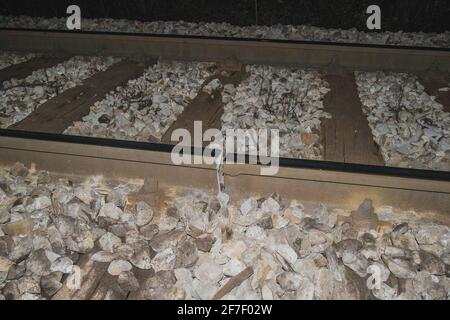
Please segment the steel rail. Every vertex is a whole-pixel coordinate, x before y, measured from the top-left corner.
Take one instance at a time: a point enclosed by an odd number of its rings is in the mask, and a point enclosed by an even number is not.
[[[450,49],[444,48],[402,47],[358,44],[275,40],[242,39],[211,37],[138,34],[132,34],[105,32],[72,32],[56,30],[36,30],[0,29],[0,50],[32,51],[56,54],[74,54],[83,55],[100,54],[139,58],[151,58],[160,57],[167,59],[212,61],[223,61],[229,59],[234,59],[247,64],[263,64],[321,68],[327,67],[331,63],[337,63],[341,66],[353,70],[386,70],[412,72],[416,73],[425,71],[432,67],[438,68],[445,72],[450,72]]]
[[[251,194],[267,195],[273,192],[277,192],[287,199],[297,199],[307,201],[318,201],[348,209],[354,209],[366,198],[371,198],[376,205],[388,205],[405,210],[410,209],[428,212],[438,215],[440,220],[450,219],[448,208],[450,208],[450,182],[423,178],[401,177],[388,175],[327,170],[308,168],[281,166],[277,174],[273,176],[260,176],[260,165],[225,163],[224,170],[227,191],[236,199]],[[214,166],[199,164],[174,165],[171,160],[171,153],[166,150],[156,150],[129,148],[119,148],[112,146],[74,142],[55,141],[7,136],[0,136],[0,164],[11,164],[18,161],[29,165],[34,164],[37,168],[68,175],[103,175],[109,178],[125,178],[132,179],[150,177],[156,178],[161,186],[175,186],[179,188],[194,188],[214,190],[216,185],[216,174]]]
[[[281,157],[277,159],[281,167],[325,170],[352,173],[357,173],[408,178],[442,181],[446,181],[450,183],[450,172],[446,171],[429,170],[408,168],[381,166],[352,163],[347,163],[317,160],[310,160]],[[25,139],[42,140],[52,142],[60,142],[71,143],[128,149],[153,151],[171,153],[174,146],[169,144],[142,142],[127,140],[119,140],[115,139],[68,135],[39,132],[34,132],[10,129],[0,129],[0,136]],[[205,154],[205,148],[193,148],[184,148],[192,154]],[[226,158],[235,160],[239,158],[237,154],[229,154]],[[243,156],[245,163],[249,163],[249,156]],[[214,151],[209,152],[214,156]]]

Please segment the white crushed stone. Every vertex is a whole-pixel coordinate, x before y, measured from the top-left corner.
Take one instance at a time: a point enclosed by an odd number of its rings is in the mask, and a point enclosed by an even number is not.
[[[0,91],[0,128],[6,128],[24,119],[43,103],[70,88],[80,85],[83,81],[97,72],[105,70],[114,63],[118,61],[118,58],[108,57],[88,57],[76,56],[55,66],[44,69],[37,70],[24,79],[11,79],[3,83],[3,87]]]
[[[426,93],[416,76],[404,73],[364,72],[356,72],[355,76],[360,98],[375,141],[379,146],[384,159],[387,165],[421,169],[450,170],[450,114],[443,111],[443,106],[434,100],[435,98]]]
[[[129,81],[126,86],[120,87],[92,106],[89,115],[85,116],[80,122],[76,122],[70,127],[65,130],[64,134],[89,136],[141,141],[158,141],[196,95],[204,80],[212,74],[207,69],[213,64],[200,62],[165,62],[159,61],[155,65],[148,68],[141,77]]]
[[[37,56],[36,54],[30,53],[24,54],[20,53],[8,52],[4,52],[0,53],[0,70],[9,67],[9,66],[25,62]]]
[[[328,85],[319,72],[314,71],[267,66],[249,65],[247,69],[248,77],[235,88],[231,85],[226,85],[223,92],[224,112],[222,116],[222,132],[225,137],[227,129],[274,129],[279,130],[280,140],[280,157],[286,157],[308,159],[321,159],[323,155],[323,147],[320,142],[320,126],[322,118],[331,118],[329,114],[323,111],[323,99],[326,93],[330,90]]]

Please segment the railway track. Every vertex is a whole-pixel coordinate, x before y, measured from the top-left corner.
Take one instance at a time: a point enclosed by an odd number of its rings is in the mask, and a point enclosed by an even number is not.
[[[14,133],[14,130],[60,134],[73,122],[81,118],[88,113],[89,108],[109,91],[131,79],[138,77],[148,62],[157,57],[168,59],[212,61],[226,61],[231,58],[240,62],[255,64],[259,63],[300,67],[314,67],[326,71],[330,84],[338,86],[332,92],[349,91],[352,79],[346,80],[347,70],[380,70],[405,71],[418,74],[427,80],[431,91],[444,84],[441,79],[447,76],[450,69],[450,53],[448,49],[398,48],[383,46],[349,45],[336,45],[281,41],[250,41],[231,39],[210,39],[202,37],[183,37],[150,35],[104,34],[36,30],[30,31],[2,29],[0,33],[0,49],[28,52],[39,52],[66,57],[79,54],[88,55],[99,53],[130,58],[138,57],[147,63],[122,62],[103,73],[94,76],[83,86],[76,87],[63,94],[61,98],[55,97],[25,120],[10,127],[11,131],[2,131],[2,140],[9,141],[18,133],[20,144],[29,141],[29,136],[39,139],[38,135],[33,136],[22,132]],[[370,154],[377,153],[372,148],[373,143],[367,144],[367,126],[362,119],[356,121],[346,115],[358,116],[358,109],[346,106],[354,99],[334,93],[336,102],[331,105],[335,108],[346,107],[344,118],[352,119],[334,123],[324,132],[325,140],[348,140],[348,137],[336,135],[336,131],[359,131],[361,139],[331,143],[328,160],[347,163],[349,165],[315,161],[286,161],[294,166],[314,168],[320,170],[334,170],[344,175],[349,171],[348,175],[377,173],[375,181],[383,180],[379,175],[403,176],[407,179],[424,179],[420,189],[416,183],[414,188],[446,194],[448,190],[444,181],[448,181],[448,173],[379,167],[382,163]],[[65,58],[37,58],[2,71],[5,76],[23,78],[35,70],[62,62]],[[444,208],[448,208],[447,202],[437,201],[429,201]],[[68,149],[64,142],[58,141],[62,151]],[[342,148],[347,158],[343,157],[337,149]],[[49,140],[54,140],[56,136],[51,134]],[[356,178],[356,186],[362,181]],[[444,106],[448,107],[448,101],[444,101]],[[433,182],[440,187],[433,188]],[[349,183],[351,179],[347,179],[344,183]],[[334,178],[329,178],[332,185]],[[341,113],[339,108],[335,114]],[[367,185],[375,185],[372,181]],[[26,159],[19,159],[27,163]]]
[[[303,160],[281,157],[279,172],[273,176],[261,176],[259,164],[224,164],[225,191],[231,198],[230,202],[238,207],[242,200],[257,196],[267,199],[274,193],[280,195],[285,206],[292,200],[308,203],[324,203],[327,207],[352,212],[360,212],[366,199],[371,199],[375,211],[380,212],[379,208],[393,208],[401,212],[413,211],[424,220],[448,227],[450,223],[450,172],[443,171],[388,167],[375,144],[359,100],[352,71],[385,70],[415,74],[426,86],[427,92],[435,92],[447,113],[450,107],[447,92],[437,90],[448,84],[450,69],[450,50],[339,45],[276,41],[251,41],[231,39],[212,39],[197,37],[79,33],[51,31],[2,30],[0,32],[0,50],[44,53],[44,58],[40,57],[0,71],[0,79],[4,80],[8,77],[24,78],[34,71],[62,61],[74,55],[109,55],[121,57],[122,61],[87,78],[82,85],[77,85],[49,99],[20,121],[0,131],[0,162],[6,169],[16,162],[76,181],[94,176],[123,181],[142,181],[145,199],[163,216],[172,200],[190,190],[200,190],[214,196],[217,192],[217,174],[215,165],[174,165],[170,157],[173,145],[165,135],[153,142],[126,141],[118,139],[73,136],[62,134],[72,123],[79,121],[89,114],[90,108],[118,86],[124,86],[128,80],[137,78],[160,57],[166,60],[178,60],[215,62],[226,75],[219,72],[199,80],[198,94],[170,126],[168,132],[184,127],[192,132],[193,121],[200,120],[206,122],[208,128],[220,127],[220,118],[223,107],[219,99],[201,90],[213,78],[219,78],[222,84],[232,83],[238,85],[242,80],[243,64],[263,64],[315,68],[322,71],[331,88],[331,94],[325,98],[325,109],[333,116],[321,124],[320,137],[325,149],[322,160]],[[80,264],[88,272],[99,273],[96,283],[86,284],[82,291],[63,290],[53,298],[103,298],[113,291],[115,298],[175,298],[165,291],[159,296],[137,296],[116,288],[104,265],[95,268],[83,254]],[[238,286],[254,273],[246,270],[227,275]],[[224,296],[232,291],[222,293],[218,285],[206,293],[197,293],[199,298]],[[382,235],[386,224],[375,219],[375,228]],[[143,272],[139,281],[157,276]],[[390,221],[389,233],[398,222]],[[134,204],[134,194],[127,201]],[[440,253],[442,257],[447,253],[448,247]],[[291,224],[300,223],[292,217]],[[293,267],[282,265],[285,270]],[[282,255],[287,262],[290,258]]]

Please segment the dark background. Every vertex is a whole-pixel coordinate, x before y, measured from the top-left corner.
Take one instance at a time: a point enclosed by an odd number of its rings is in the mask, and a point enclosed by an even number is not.
[[[160,20],[181,20],[193,22],[228,22],[235,25],[248,25],[257,24],[261,25],[284,24],[304,24],[330,28],[339,28],[348,29],[354,27],[361,30],[366,30],[366,8],[373,3],[381,6],[382,18],[382,31],[412,31],[439,32],[450,30],[450,0],[44,0],[0,0],[0,15],[27,15],[34,16],[59,17],[66,16],[65,12],[68,5],[76,4],[81,7],[82,17],[91,18],[107,17],[112,18],[122,18],[145,21]]]

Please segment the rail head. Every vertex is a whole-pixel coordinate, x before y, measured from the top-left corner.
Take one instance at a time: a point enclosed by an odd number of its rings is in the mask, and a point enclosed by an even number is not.
[[[53,30],[32,30],[0,29],[0,50],[33,51],[57,54],[80,54],[84,55],[101,54],[129,57],[161,57],[169,59],[215,61],[221,61],[231,58],[250,64],[264,64],[322,68],[336,60],[342,67],[352,70],[386,70],[410,72],[423,72],[436,65],[443,71],[450,72],[450,49],[444,48],[399,47],[374,45],[275,40],[220,38],[189,36],[135,34],[81,32],[72,32]]]
[[[268,195],[274,192],[281,194],[287,199],[300,199],[306,201],[318,201],[339,207],[352,210],[367,197],[374,200],[375,205],[388,205],[405,210],[411,209],[434,213],[448,219],[448,208],[450,208],[450,183],[447,181],[387,175],[348,172],[309,168],[281,167],[276,175],[270,176],[260,175],[260,166],[245,164],[225,164],[224,169],[226,189],[234,199],[248,195]],[[161,186],[215,190],[217,185],[215,166],[202,164],[173,165],[171,158],[171,153],[164,150],[139,149],[105,145],[0,136],[0,164],[10,165],[16,162],[21,162],[28,166],[33,165],[38,169],[73,176],[104,176],[108,178],[129,179],[155,178]]]
[[[378,187],[437,192],[450,194],[450,173],[444,172],[396,168],[389,168],[366,165],[358,165],[344,164],[322,161],[288,159],[280,158],[278,171],[275,175],[270,177],[280,179],[306,180]],[[65,156],[116,160],[134,163],[144,163],[172,167],[176,166],[172,160],[171,153],[173,146],[162,144],[153,144],[85,137],[67,136],[62,135],[21,132],[17,132],[10,130],[0,130],[0,146],[3,156],[8,149],[11,153],[22,151],[57,155]],[[260,176],[262,166],[259,164],[237,163],[230,161],[224,163],[224,173],[229,176]],[[178,166],[188,169],[203,170],[215,172],[216,166],[203,163],[214,163],[214,158],[210,157],[204,161],[193,161],[189,164],[183,164]],[[204,157],[204,149],[194,150],[194,152]],[[192,157],[197,157],[192,152]]]

